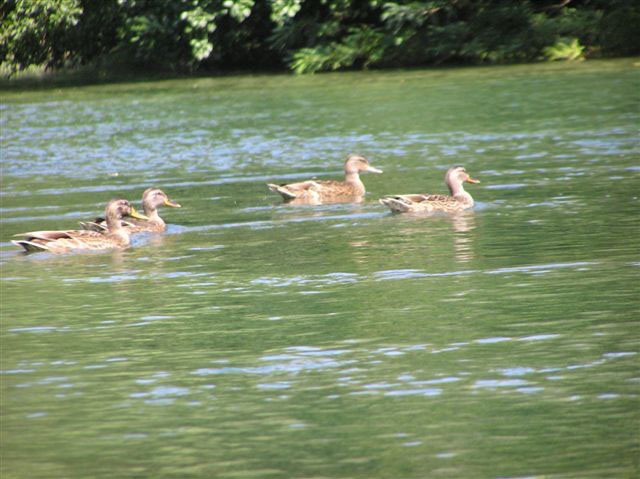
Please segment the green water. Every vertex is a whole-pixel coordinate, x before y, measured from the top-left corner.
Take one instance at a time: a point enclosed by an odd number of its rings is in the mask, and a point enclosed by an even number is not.
[[[640,241],[640,69],[637,59],[585,63],[401,72],[332,74],[311,77],[263,76],[133,83],[2,94],[1,280],[1,474],[3,478],[570,478],[638,477],[640,447]],[[101,212],[108,199],[119,196],[137,201],[148,186],[161,186],[183,209],[161,211],[170,226],[166,234],[136,236],[132,248],[122,252],[22,256],[9,241],[13,234],[36,229],[66,229]],[[283,206],[264,184],[309,178],[339,178],[343,159],[351,152],[361,152],[385,174],[362,176],[368,192],[364,203],[315,206]],[[467,187],[476,200],[476,210],[460,216],[417,217],[392,215],[376,200],[385,193],[444,193],[443,174],[451,164],[462,164],[483,183]]]

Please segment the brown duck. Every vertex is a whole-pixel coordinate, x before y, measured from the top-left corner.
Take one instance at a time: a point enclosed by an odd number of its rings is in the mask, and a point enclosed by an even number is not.
[[[347,157],[344,165],[345,181],[325,180],[311,180],[295,183],[277,185],[273,184],[267,184],[270,190],[281,195],[286,202],[295,202],[311,204],[321,204],[327,202],[350,201],[360,201],[366,190],[359,176],[360,172],[382,173],[382,170],[372,167],[364,156],[352,154]]]
[[[390,208],[393,212],[431,212],[435,211],[454,212],[465,210],[474,206],[474,201],[471,195],[464,190],[463,183],[480,183],[480,181],[469,176],[463,166],[454,166],[449,169],[445,176],[445,182],[450,190],[451,196],[432,194],[423,194],[391,195],[379,200],[383,204]]]
[[[160,206],[166,206],[179,209],[182,205],[172,202],[169,198],[163,191],[157,188],[149,188],[143,192],[142,201],[142,207],[147,220],[138,220],[130,218],[124,218],[123,223],[124,227],[129,233],[148,232],[163,232],[166,228],[166,224],[163,219],[159,216],[157,209]],[[93,222],[82,222],[80,223],[84,229],[101,232],[107,229],[104,218],[98,218]]]
[[[65,253],[76,250],[100,250],[129,247],[130,241],[129,233],[122,225],[122,216],[129,216],[147,221],[147,217],[136,212],[127,200],[116,199],[109,202],[105,210],[105,214],[107,227],[105,232],[81,230],[47,231],[36,231],[15,235],[25,237],[25,240],[11,241],[22,248],[27,252],[47,251],[53,253]]]

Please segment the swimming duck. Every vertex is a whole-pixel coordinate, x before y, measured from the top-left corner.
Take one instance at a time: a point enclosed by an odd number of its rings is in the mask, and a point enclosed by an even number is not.
[[[148,220],[147,216],[137,213],[127,200],[116,199],[109,202],[105,210],[107,232],[101,232],[82,230],[50,231],[37,231],[20,234],[15,236],[24,236],[26,240],[12,241],[16,245],[24,248],[26,252],[47,251],[53,253],[64,253],[76,250],[101,250],[119,248],[126,248],[130,243],[130,237],[128,232],[122,225],[122,216],[129,216],[143,220]]]
[[[273,184],[267,184],[270,190],[281,195],[286,202],[296,202],[312,204],[320,204],[324,202],[351,201],[359,201],[365,193],[365,187],[359,176],[359,172],[364,171],[382,174],[382,170],[372,167],[364,156],[351,153],[347,158],[344,165],[345,181],[325,180],[311,180],[295,183],[277,185]]]
[[[166,224],[162,218],[158,214],[157,208],[162,205],[174,208],[180,208],[182,205],[172,202],[169,198],[163,191],[157,188],[149,188],[144,191],[142,198],[142,203],[144,214],[149,219],[144,221],[126,218],[123,221],[124,228],[130,233],[147,232],[163,232],[166,228]],[[93,222],[80,222],[83,228],[89,230],[103,232],[107,229],[104,218],[98,218]]]
[[[445,176],[445,182],[450,190],[451,196],[442,195],[426,194],[391,195],[379,200],[383,204],[390,208],[393,212],[431,212],[435,211],[452,212],[461,211],[473,207],[474,201],[470,194],[464,190],[463,184],[464,182],[476,184],[481,182],[469,176],[464,167],[460,166],[454,166],[449,169]]]

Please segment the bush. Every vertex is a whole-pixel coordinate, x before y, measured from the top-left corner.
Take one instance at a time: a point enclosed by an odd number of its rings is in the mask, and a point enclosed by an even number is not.
[[[18,0],[4,5],[2,9],[2,20],[0,24],[0,63],[6,68],[13,72],[25,69],[33,65],[42,66],[46,68],[60,67],[68,61],[74,61],[74,37],[73,33],[78,23],[82,11],[78,0]]]
[[[602,17],[599,25],[600,39],[600,43],[603,53],[613,56],[620,55],[636,55],[640,53],[640,6],[634,5],[625,5],[606,14]]]

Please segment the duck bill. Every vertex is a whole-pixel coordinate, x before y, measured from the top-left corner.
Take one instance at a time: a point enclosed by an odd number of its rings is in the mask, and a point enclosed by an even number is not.
[[[474,184],[476,184],[480,183],[480,180],[473,178],[470,177],[466,179],[466,182]]]
[[[367,172],[376,173],[383,173],[383,170],[381,170],[371,166],[368,166],[366,170]]]
[[[168,199],[165,199],[163,204],[166,206],[174,208],[181,208],[181,205],[173,202]]]
[[[139,219],[148,221],[149,219],[148,217],[138,212],[132,207],[130,212],[128,216]]]

